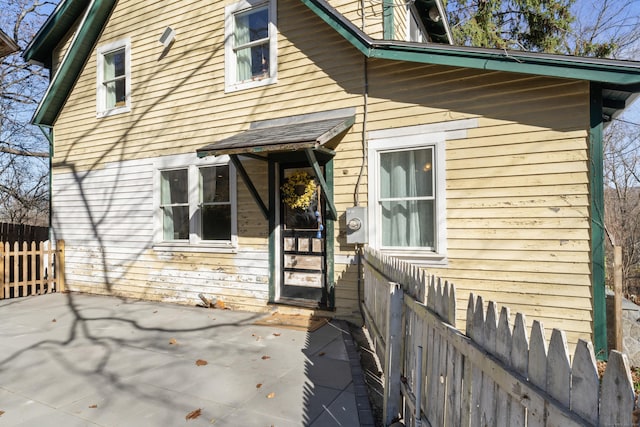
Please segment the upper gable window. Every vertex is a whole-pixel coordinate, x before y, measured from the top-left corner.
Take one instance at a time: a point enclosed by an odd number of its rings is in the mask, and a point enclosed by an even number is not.
[[[275,0],[267,1],[248,1],[242,1],[225,7],[225,85],[226,91],[233,91],[272,83],[276,82],[277,66],[277,42],[275,21],[276,11]]]
[[[126,39],[99,47],[97,51],[97,118],[130,111],[130,40]]]

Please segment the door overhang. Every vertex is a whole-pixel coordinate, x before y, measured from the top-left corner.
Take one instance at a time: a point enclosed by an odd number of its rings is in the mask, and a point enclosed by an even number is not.
[[[241,178],[249,190],[264,216],[268,219],[269,215],[269,209],[262,199],[239,158],[241,156],[267,161],[277,158],[282,159],[287,153],[296,155],[303,154],[315,172],[326,201],[330,219],[337,220],[337,212],[327,185],[320,172],[320,167],[317,154],[332,158],[335,153],[333,150],[337,145],[339,141],[337,137],[347,131],[355,123],[355,108],[341,109],[268,120],[252,122],[248,130],[202,147],[196,150],[198,157],[229,155]]]

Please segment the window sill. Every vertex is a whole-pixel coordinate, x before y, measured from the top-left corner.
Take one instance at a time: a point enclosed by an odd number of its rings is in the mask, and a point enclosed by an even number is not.
[[[98,111],[96,114],[96,118],[102,118],[124,113],[127,113],[131,111],[131,107],[129,106],[123,106],[121,107],[116,107],[108,110],[102,111]]]
[[[232,246],[231,242],[227,244],[221,243],[216,244],[212,243],[204,243],[194,244],[175,242],[169,242],[165,243],[158,243],[153,245],[153,250],[161,252],[188,252],[211,253],[237,253],[237,246]]]
[[[448,259],[445,255],[427,251],[423,252],[415,250],[382,249],[379,250],[381,254],[394,257],[418,266],[448,266]]]
[[[225,93],[230,93],[238,91],[264,86],[277,83],[277,76],[273,76],[271,77],[267,77],[255,80],[249,80],[241,82],[234,83],[230,83],[225,85]]]

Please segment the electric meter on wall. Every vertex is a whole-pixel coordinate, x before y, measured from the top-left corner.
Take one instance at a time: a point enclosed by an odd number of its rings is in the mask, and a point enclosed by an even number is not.
[[[347,243],[352,244],[362,244],[367,243],[367,225],[366,218],[367,214],[366,207],[354,207],[346,209],[346,225]]]

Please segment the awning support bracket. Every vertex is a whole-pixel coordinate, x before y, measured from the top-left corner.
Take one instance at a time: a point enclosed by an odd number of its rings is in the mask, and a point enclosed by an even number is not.
[[[311,167],[312,167],[315,173],[316,177],[325,196],[326,204],[329,210],[329,216],[331,220],[337,221],[337,211],[333,202],[333,198],[329,196],[328,187],[324,178],[321,170],[315,155],[313,149],[307,147],[304,151]]]
[[[243,181],[249,190],[252,196],[260,208],[263,215],[265,219],[269,220],[269,211],[256,189],[246,171],[241,162],[236,154],[230,154],[229,156],[237,171],[240,175]]]

